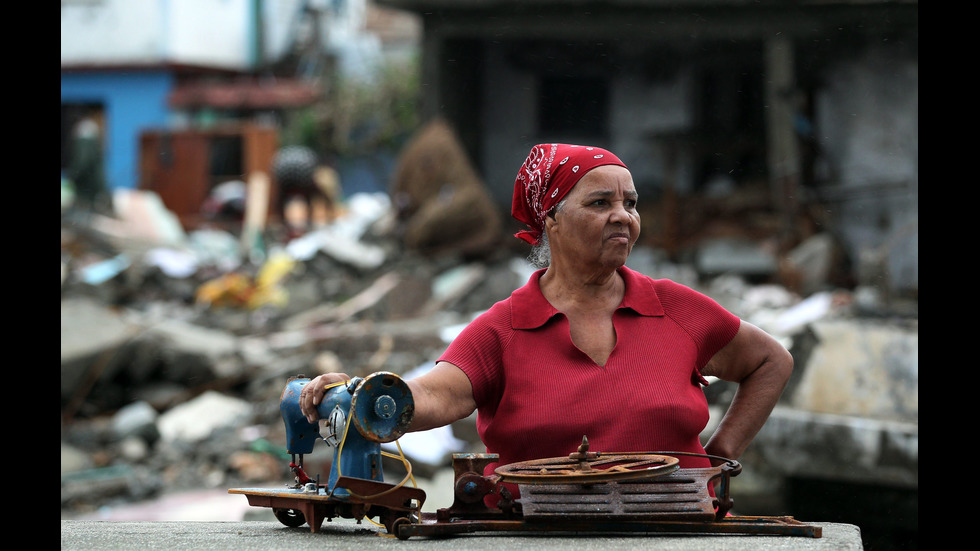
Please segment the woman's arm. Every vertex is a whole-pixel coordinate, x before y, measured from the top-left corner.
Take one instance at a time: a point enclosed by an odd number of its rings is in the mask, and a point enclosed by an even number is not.
[[[728,410],[705,446],[707,453],[733,459],[739,458],[767,420],[788,381],[793,368],[793,357],[776,339],[757,327],[743,320],[735,337],[711,359],[701,372],[705,376],[712,376],[739,384]]]
[[[446,425],[470,415],[476,408],[470,381],[467,375],[456,365],[446,362],[438,362],[429,372],[407,381],[415,402],[415,412],[408,431],[421,431]]]
[[[469,379],[461,369],[447,362],[439,362],[428,372],[405,382],[412,393],[415,409],[409,431],[420,431],[446,425],[470,415],[476,408]],[[350,379],[348,375],[340,373],[330,373],[316,377],[301,390],[299,402],[301,410],[309,422],[314,423],[318,419],[317,408],[328,387],[336,383],[344,382]]]

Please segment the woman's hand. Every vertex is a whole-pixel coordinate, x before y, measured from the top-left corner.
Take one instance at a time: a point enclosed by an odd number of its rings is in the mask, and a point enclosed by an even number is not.
[[[351,379],[348,375],[341,373],[328,373],[316,377],[304,386],[300,392],[299,403],[301,411],[310,423],[315,423],[318,419],[317,407],[322,400],[325,393],[328,388],[338,383],[345,383]]]

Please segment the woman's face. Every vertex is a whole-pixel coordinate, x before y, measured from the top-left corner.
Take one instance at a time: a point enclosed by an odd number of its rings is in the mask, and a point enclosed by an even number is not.
[[[590,170],[563,199],[564,207],[546,222],[551,231],[549,238],[554,262],[558,255],[570,265],[583,263],[587,266],[597,266],[616,269],[624,264],[640,233],[640,218],[636,209],[637,193],[630,173],[624,166],[606,165]]]

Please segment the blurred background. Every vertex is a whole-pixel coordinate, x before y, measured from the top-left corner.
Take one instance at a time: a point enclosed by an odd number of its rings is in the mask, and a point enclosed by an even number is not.
[[[198,519],[255,514],[228,487],[291,483],[277,403],[287,377],[336,370],[358,376],[385,369],[406,376],[428,367],[462,325],[525,282],[531,270],[509,211],[515,173],[533,144],[555,141],[599,145],[616,152],[630,168],[640,195],[643,232],[628,264],[634,269],[695,287],[781,339],[797,360],[793,379],[769,422],[743,458],[744,472],[732,482],[736,513],[858,524],[867,549],[917,548],[918,34],[916,1],[740,1],[150,0],[65,0],[61,1],[62,518]],[[451,453],[481,450],[472,418],[440,431],[402,438],[432,508],[451,505]],[[706,389],[716,423],[734,390],[716,380]]]

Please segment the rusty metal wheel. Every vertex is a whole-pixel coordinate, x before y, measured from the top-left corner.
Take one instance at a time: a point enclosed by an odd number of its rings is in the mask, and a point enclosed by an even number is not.
[[[412,521],[408,518],[404,517],[399,517],[393,521],[393,522],[388,532],[394,535],[399,539],[402,540],[408,540],[410,536],[409,534],[401,534],[399,529],[403,526],[411,525]]]
[[[276,518],[283,524],[290,527],[299,527],[306,523],[306,519],[302,512],[296,509],[273,508],[273,512]]]
[[[676,457],[646,453],[621,453],[605,454],[598,452],[589,452],[587,438],[583,437],[583,442],[577,452],[571,454],[566,458],[560,457],[526,461],[500,466],[494,471],[504,482],[534,484],[564,484],[573,483],[584,484],[648,478],[659,476],[679,470],[679,461]]]

